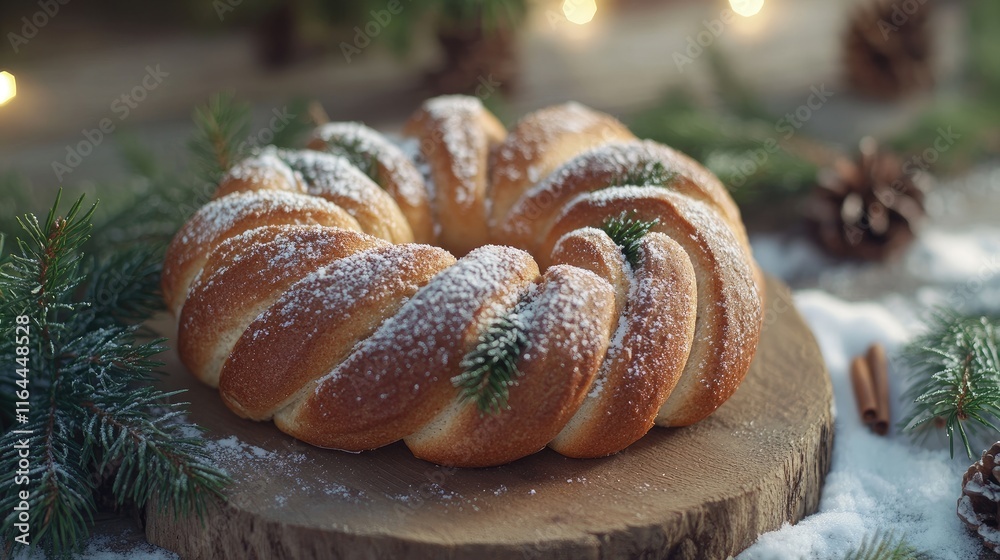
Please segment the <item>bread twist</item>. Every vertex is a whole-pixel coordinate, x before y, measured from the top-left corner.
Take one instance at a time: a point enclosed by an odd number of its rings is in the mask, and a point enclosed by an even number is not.
[[[452,96],[429,100],[404,127],[404,138],[394,142],[359,123],[336,123],[318,127],[306,151],[267,149],[230,169],[214,197],[175,235],[162,272],[165,301],[178,319],[178,349],[183,362],[202,382],[218,388],[227,407],[245,418],[274,421],[281,430],[317,446],[353,451],[377,448],[403,439],[416,456],[440,464],[467,467],[500,465],[546,447],[571,457],[598,457],[616,453],[642,437],[653,425],[682,426],[704,419],[731,396],[749,368],[761,329],[761,289],[738,210],[719,180],[694,161],[662,145],[638,140],[616,119],[575,104],[557,105],[526,116],[509,132],[474,98]],[[471,378],[485,398],[478,402],[459,386]],[[627,241],[608,228],[614,222],[634,229]],[[514,378],[492,377],[502,367]]]

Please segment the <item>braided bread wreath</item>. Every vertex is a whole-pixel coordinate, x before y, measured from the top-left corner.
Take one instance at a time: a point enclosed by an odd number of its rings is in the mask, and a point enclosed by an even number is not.
[[[178,321],[178,350],[185,365],[203,382],[218,389],[226,405],[243,418],[274,421],[282,431],[316,446],[352,451],[375,449],[402,439],[417,457],[442,465],[473,467],[500,465],[549,447],[569,457],[586,458],[615,454],[640,438],[654,426],[685,426],[705,418],[730,397],[747,372],[761,329],[762,289],[737,207],[716,177],[691,159],[663,145],[637,139],[614,118],[573,103],[546,108],[524,117],[509,133],[474,97],[448,96],[428,100],[405,125],[402,140],[392,141],[359,123],[332,123],[317,128],[305,151],[267,149],[230,169],[214,196],[176,235],[167,253],[162,282],[165,300]],[[518,334],[512,384],[499,383],[507,395],[486,414],[456,386],[476,350],[492,355],[488,334],[514,324]],[[647,225],[621,246],[602,227],[616,216]]]

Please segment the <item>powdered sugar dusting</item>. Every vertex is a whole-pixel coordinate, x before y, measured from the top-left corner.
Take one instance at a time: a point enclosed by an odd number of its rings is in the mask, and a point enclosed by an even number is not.
[[[420,173],[404,152],[378,132],[358,122],[340,122],[324,124],[315,131],[315,136],[330,144],[343,146],[374,158],[385,171],[392,176],[397,186],[399,195],[411,206],[416,206],[422,203],[427,196]]]
[[[527,254],[507,247],[486,246],[474,251],[437,275],[404,304],[398,313],[388,318],[376,332],[360,344],[357,352],[321,380],[315,392],[320,393],[325,382],[335,382],[352,370],[354,361],[363,355],[373,365],[365,376],[364,386],[379,384],[385,371],[393,371],[406,364],[439,364],[422,371],[414,371],[408,378],[427,379],[412,385],[379,385],[383,390],[419,393],[430,389],[434,383],[449,380],[438,377],[444,368],[457,365],[464,350],[463,338],[466,330],[484,301],[493,301],[508,289],[512,277],[525,266]],[[485,314],[491,316],[502,312],[516,300],[517,293],[500,298],[497,311]]]
[[[521,170],[521,162],[525,161],[529,162],[537,160],[548,142],[561,135],[580,135],[592,128],[607,124],[615,123],[624,130],[624,126],[604,114],[592,110],[576,102],[570,102],[545,108],[528,115],[521,119],[507,139],[498,149],[497,163],[494,169],[494,176],[508,179],[512,181],[534,183],[541,179],[541,170],[530,165],[525,169]]]
[[[267,182],[267,177],[274,175],[281,177],[281,183],[291,188],[294,192],[305,193],[305,188],[300,176],[287,165],[272,151],[263,151],[257,155],[237,163],[226,173],[226,177],[247,182]]]
[[[478,181],[488,148],[485,136],[473,132],[468,123],[477,119],[484,109],[479,98],[457,95],[435,97],[424,104],[424,109],[440,131],[441,139],[445,149],[452,158],[452,171],[458,183],[452,193],[455,202],[461,205],[470,205],[477,199]]]
[[[358,300],[387,298],[392,294],[418,289],[414,279],[420,263],[414,262],[414,254],[403,245],[359,252],[339,260],[308,275],[290,288],[288,292],[265,313],[273,319],[263,321],[272,324],[276,321],[279,327],[287,327],[295,322],[302,323],[306,321],[317,324],[313,330],[304,334],[307,338],[319,334],[318,321],[308,319],[308,314],[317,317],[322,314],[337,313],[343,323],[353,320],[351,314]]]
[[[238,192],[210,202],[200,209],[178,234],[181,243],[185,245],[208,243],[230,229],[239,221],[248,217],[259,217],[271,214],[278,210],[297,213],[307,219],[314,215],[335,213],[340,209],[328,201],[314,197],[285,191],[271,190]]]
[[[345,157],[337,155],[309,150],[282,152],[283,159],[304,178],[309,194],[318,197],[322,197],[334,195],[344,197],[354,201],[363,206],[375,206],[385,194],[368,176]],[[352,208],[344,208],[350,212]]]
[[[580,193],[603,188],[627,174],[641,174],[651,172],[657,164],[664,164],[669,171],[671,167],[664,147],[649,141],[633,141],[607,144],[593,148],[564,163],[540,182],[531,186],[513,206],[502,224],[503,234],[521,237],[537,237],[544,234],[545,229],[567,202]]]

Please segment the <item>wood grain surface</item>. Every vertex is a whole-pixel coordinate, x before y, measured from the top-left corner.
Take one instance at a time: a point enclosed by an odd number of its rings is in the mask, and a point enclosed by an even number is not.
[[[440,467],[415,459],[401,442],[369,453],[351,454],[311,447],[277,431],[271,424],[241,420],[225,408],[215,390],[200,385],[170,354],[166,385],[189,388],[191,418],[209,430],[206,435],[235,482],[228,490],[228,502],[210,507],[203,524],[197,517],[178,517],[149,506],[145,515],[147,540],[191,559],[500,559],[725,558],[748,547],[759,534],[796,521],[815,510],[830,462],[833,432],[831,387],[818,347],[783,285],[768,279],[768,300],[761,342],[749,374],[735,395],[706,421],[683,429],[654,429],[640,441],[615,456],[593,460],[569,459],[547,450],[503,467],[463,470]]]

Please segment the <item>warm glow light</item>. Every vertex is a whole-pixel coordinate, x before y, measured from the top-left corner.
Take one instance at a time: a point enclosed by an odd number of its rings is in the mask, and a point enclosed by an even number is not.
[[[564,0],[562,7],[563,12],[567,20],[575,24],[582,25],[590,22],[596,14],[597,8],[596,0]]]
[[[762,8],[764,4],[764,0],[729,0],[731,6],[734,12],[745,17],[750,17],[757,14]]]
[[[0,73],[0,105],[3,105],[8,102],[16,96],[16,82],[14,76],[8,72],[4,71]]]

